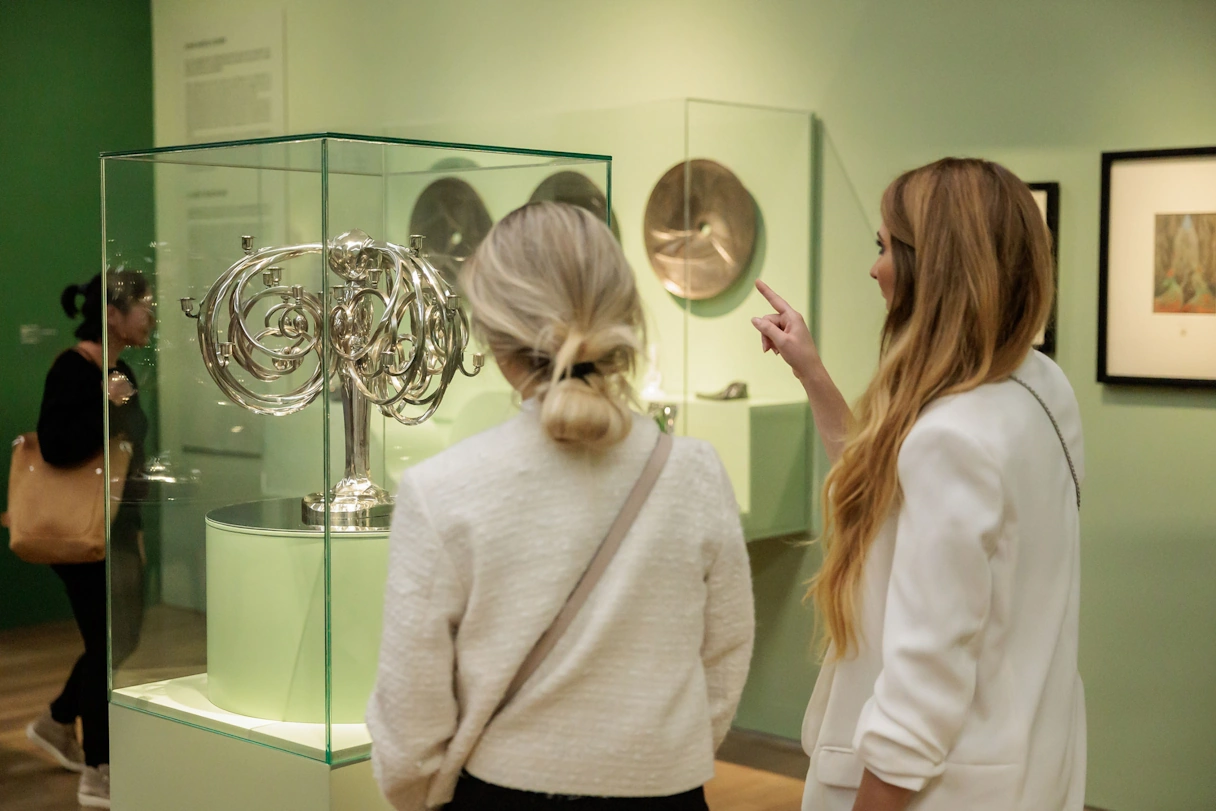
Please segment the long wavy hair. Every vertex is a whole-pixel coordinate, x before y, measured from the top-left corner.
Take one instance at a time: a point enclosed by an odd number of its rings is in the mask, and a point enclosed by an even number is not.
[[[855,419],[842,454],[825,479],[823,499],[825,506],[824,563],[808,589],[834,658],[845,658],[858,644],[858,594],[869,547],[901,497],[896,462],[903,442],[924,408],[935,399],[1009,377],[1024,360],[1051,310],[1053,283],[1050,235],[1028,187],[1004,167],[984,160],[947,158],[905,173],[886,189],[880,209],[889,233],[895,274],[892,300],[882,333],[879,369],[854,409]]]

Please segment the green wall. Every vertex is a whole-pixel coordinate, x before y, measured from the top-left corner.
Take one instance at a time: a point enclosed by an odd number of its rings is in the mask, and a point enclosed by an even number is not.
[[[74,323],[65,318],[57,300],[68,283],[83,282],[100,270],[100,232],[99,151],[145,147],[152,143],[152,89],[151,10],[148,0],[5,0],[0,6],[0,276],[6,294],[0,316],[0,366],[4,371],[5,391],[0,400],[0,435],[7,439],[35,428],[44,376],[56,354],[74,342]],[[22,563],[9,552],[6,529],[0,536],[0,629],[71,616],[61,585],[49,568]],[[21,343],[20,325],[37,325],[47,331],[37,343]],[[0,490],[7,492],[8,454],[0,467]]]
[[[981,155],[1004,161],[1028,180],[1061,182],[1059,361],[1076,388],[1086,428],[1088,466],[1083,523],[1082,669],[1088,691],[1090,740],[1089,803],[1115,811],[1183,811],[1216,808],[1216,684],[1216,517],[1209,491],[1216,478],[1216,396],[1206,393],[1100,387],[1096,382],[1099,153],[1106,150],[1216,144],[1216,4],[1209,0],[759,0],[634,0],[575,4],[553,0],[454,0],[431,4],[360,0],[340,5],[317,0],[213,0],[208,11],[235,17],[251,7],[285,10],[288,131],[331,129],[377,132],[415,123],[630,105],[654,99],[693,96],[816,110],[824,120],[822,258],[816,328],[825,360],[850,398],[860,393],[874,366],[883,303],[868,276],[881,189],[900,171],[947,154]],[[799,599],[817,558],[815,549],[772,540],[753,548],[758,624],[757,653],[739,723],[795,737],[816,670],[808,649],[812,618]],[[176,75],[174,44],[196,10],[192,0],[156,0],[157,77]],[[182,142],[180,91],[167,84],[157,90],[157,140],[162,144]],[[335,34],[353,40],[369,29],[409,38],[412,47],[391,52],[333,46]]]

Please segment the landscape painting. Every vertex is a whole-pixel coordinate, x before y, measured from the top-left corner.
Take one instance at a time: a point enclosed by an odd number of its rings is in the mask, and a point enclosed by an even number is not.
[[[1216,314],[1216,213],[1189,213],[1185,214],[1157,214],[1155,218],[1154,274],[1153,313],[1170,313]]]

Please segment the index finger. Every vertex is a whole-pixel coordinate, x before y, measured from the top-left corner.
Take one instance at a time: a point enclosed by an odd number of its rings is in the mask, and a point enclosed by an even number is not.
[[[757,290],[761,293],[775,310],[781,314],[794,310],[785,300],[774,291],[763,281],[757,279],[756,284]]]

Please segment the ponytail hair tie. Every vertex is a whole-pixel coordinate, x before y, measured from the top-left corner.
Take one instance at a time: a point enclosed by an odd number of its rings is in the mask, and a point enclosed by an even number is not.
[[[573,365],[567,374],[563,376],[563,379],[570,378],[585,380],[587,377],[596,372],[596,364],[593,362],[581,362]]]
[[[598,371],[597,362],[586,361],[573,364],[567,372],[562,375],[560,379],[578,379],[582,380]],[[539,354],[532,354],[529,361],[531,369],[535,372],[544,372],[552,362],[550,356]]]

